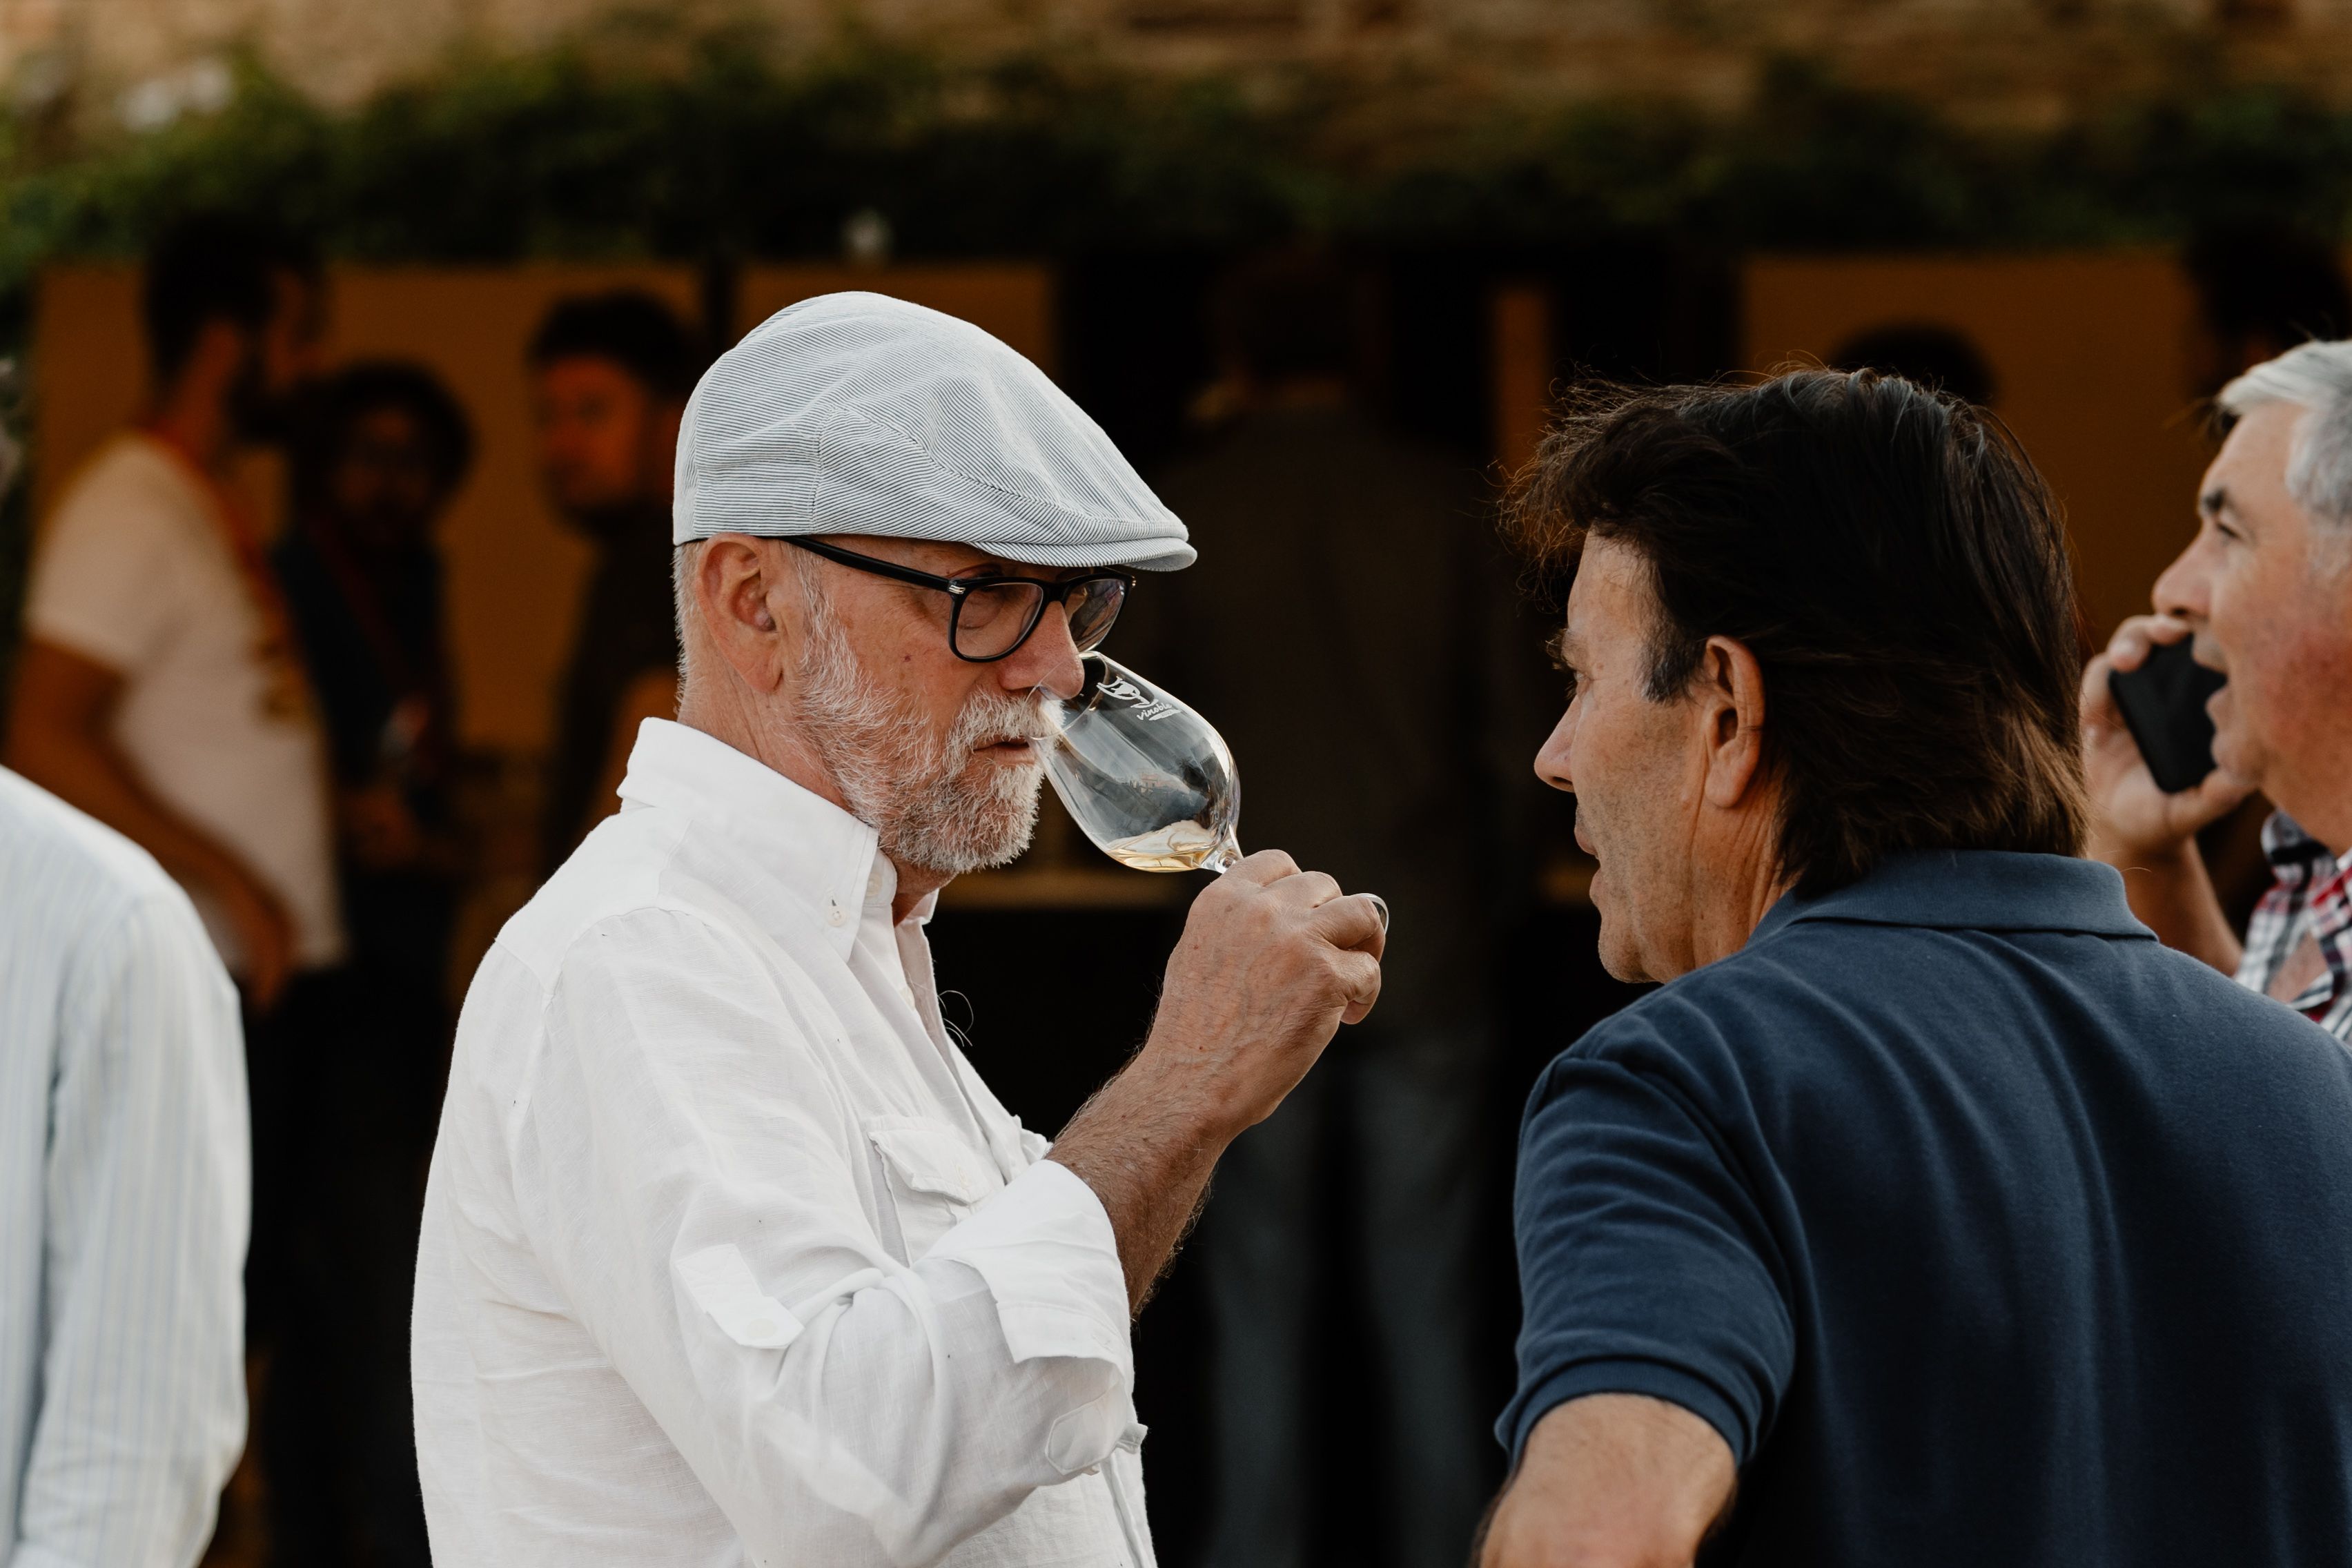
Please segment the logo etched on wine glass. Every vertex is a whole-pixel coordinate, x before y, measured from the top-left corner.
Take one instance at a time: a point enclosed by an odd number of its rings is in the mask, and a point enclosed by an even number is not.
[[[1097,846],[1126,866],[1150,870],[1223,869],[1241,856],[1235,833],[1239,801],[1238,775],[1222,737],[1192,709],[1099,653],[1086,656],[1087,679],[1077,696],[1055,708],[1056,732],[1045,758],[1048,779],[1073,819]]]
[[[1168,717],[1178,710],[1178,705],[1169,699],[1150,696],[1133,681],[1108,677],[1098,687],[1102,698],[1132,703],[1138,708],[1133,716],[1139,720],[1150,721]]]

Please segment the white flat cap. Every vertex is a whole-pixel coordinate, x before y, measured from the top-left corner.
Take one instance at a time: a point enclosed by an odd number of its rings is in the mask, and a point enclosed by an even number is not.
[[[719,359],[702,377],[686,408],[677,452],[672,536],[677,543],[729,531],[774,537],[831,533],[891,536],[972,544],[1015,562],[1050,567],[1117,565],[1160,571],[1185,567],[1196,558],[1183,524],[1162,504],[1096,424],[1033,363],[983,331],[952,316],[871,292],[842,292],[807,300],[779,311]]]

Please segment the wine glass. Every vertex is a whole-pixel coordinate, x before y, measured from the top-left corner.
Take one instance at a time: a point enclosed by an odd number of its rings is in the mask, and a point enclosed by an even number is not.
[[[1241,857],[1236,833],[1240,796],[1237,771],[1223,738],[1199,713],[1098,651],[1084,656],[1085,681],[1078,694],[1052,709],[1057,729],[1045,753],[1047,777],[1065,808],[1094,844],[1123,865],[1148,871],[1225,870]]]

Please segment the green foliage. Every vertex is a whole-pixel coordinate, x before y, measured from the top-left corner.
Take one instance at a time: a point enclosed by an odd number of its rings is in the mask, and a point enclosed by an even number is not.
[[[468,58],[344,113],[326,110],[250,68],[234,103],[217,115],[44,159],[19,153],[0,165],[0,293],[16,293],[43,258],[62,254],[131,254],[171,215],[196,205],[262,210],[318,232],[333,253],[371,259],[493,260],[536,257],[785,257],[832,253],[846,214],[872,206],[891,219],[901,255],[1041,256],[1151,244],[1230,248],[1305,230],[1364,243],[1549,247],[1622,233],[1670,233],[1726,249],[2029,246],[2167,240],[2202,222],[2257,216],[2340,233],[2352,208],[2352,114],[2258,89],[2148,104],[2037,137],[1969,132],[1913,103],[1845,88],[1799,64],[1774,68],[1748,111],[1727,119],[1656,102],[1603,102],[1457,127],[1442,137],[1365,135],[1359,91],[1304,74],[1269,86],[1125,77],[1079,59],[1030,58],[971,70],[865,45],[787,62],[750,37],[716,35],[667,51],[569,48],[532,58]]]

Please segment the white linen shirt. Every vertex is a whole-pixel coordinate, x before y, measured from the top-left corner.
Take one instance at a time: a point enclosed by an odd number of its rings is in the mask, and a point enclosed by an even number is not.
[[[932,900],[894,926],[895,873],[870,827],[719,741],[674,722],[646,721],[620,793],[624,802],[501,933],[466,999],[427,1193],[413,1333],[417,1448],[434,1556],[441,1565],[769,1564],[795,1568],[946,1563],[960,1568],[1152,1568],[1134,1413],[1126,1287],[1108,1219],[1093,1192],[1000,1106],[945,1033],[922,930]]]

